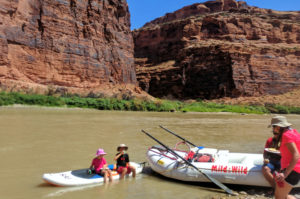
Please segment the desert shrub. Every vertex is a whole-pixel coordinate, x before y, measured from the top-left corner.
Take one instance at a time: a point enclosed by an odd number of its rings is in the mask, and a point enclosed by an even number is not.
[[[292,114],[300,114],[300,107],[289,107],[289,112]]]
[[[264,107],[266,107],[266,109],[268,109],[270,113],[286,114],[290,113],[289,112],[289,108],[285,106],[273,104],[268,104]]]
[[[97,99],[97,109],[102,110],[112,110],[113,107],[112,106],[109,99],[107,98],[99,98],[101,99]]]
[[[156,104],[152,101],[146,101],[145,106],[147,107],[145,107],[147,111],[157,111],[157,109],[158,109]]]

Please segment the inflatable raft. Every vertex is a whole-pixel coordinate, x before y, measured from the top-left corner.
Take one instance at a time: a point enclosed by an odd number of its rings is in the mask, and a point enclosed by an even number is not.
[[[101,176],[97,174],[88,174],[87,172],[88,168],[84,168],[86,169],[82,169],[76,170],[57,173],[47,173],[43,174],[43,180],[48,183],[52,185],[59,186],[78,186],[96,184],[100,184],[104,183],[104,178]],[[135,162],[130,162],[130,165],[134,166],[136,169],[136,174],[138,174],[142,172],[143,168],[143,164],[133,163]],[[119,174],[115,171],[113,170],[114,166],[112,163],[109,167],[112,170],[113,180],[119,180]],[[126,177],[129,177],[133,174],[131,173]]]
[[[204,173],[214,178],[222,183],[232,184],[247,185],[271,187],[262,174],[263,158],[263,154],[237,153],[231,153],[227,150],[220,150],[211,148],[195,147],[190,150],[194,152],[191,158],[188,151],[179,150],[175,147],[174,151],[185,159],[190,158],[189,161]],[[147,159],[150,166],[154,171],[164,176],[183,181],[210,182],[206,177],[194,168],[188,165],[183,161],[161,146],[154,146],[149,148],[146,154]],[[300,182],[295,186],[300,188]]]

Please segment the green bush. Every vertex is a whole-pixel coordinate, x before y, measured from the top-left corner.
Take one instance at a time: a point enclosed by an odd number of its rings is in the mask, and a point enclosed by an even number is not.
[[[143,103],[143,100],[138,99],[134,99],[132,105],[132,110],[135,111],[146,111],[146,109]]]
[[[63,99],[65,104],[69,107],[74,107],[87,108],[88,106],[87,99],[82,98],[78,97],[74,97],[76,96],[72,97],[64,97]]]
[[[55,106],[59,106],[63,105],[63,101],[59,98],[53,97],[54,96],[35,95],[34,94],[30,95],[18,93],[8,93],[2,92],[0,93],[1,105],[24,104],[31,105]]]
[[[157,109],[158,109],[156,104],[155,103],[151,101],[147,101],[145,104],[147,112],[148,111],[157,111]]]
[[[11,105],[16,103],[15,98],[13,96],[9,95],[5,94],[7,93],[1,92],[0,95],[0,100],[1,106],[7,105]]]
[[[102,110],[112,110],[112,107],[109,99],[105,98],[99,98],[101,99],[97,99],[97,109]]]
[[[272,113],[284,114],[288,114],[290,113],[290,109],[292,108],[289,107],[280,105],[272,104],[268,104],[267,106],[266,104],[266,109],[270,110],[268,111]]]
[[[292,114],[300,114],[300,107],[289,107],[289,112]]]
[[[112,106],[112,110],[125,110],[125,100],[111,99],[110,102]]]

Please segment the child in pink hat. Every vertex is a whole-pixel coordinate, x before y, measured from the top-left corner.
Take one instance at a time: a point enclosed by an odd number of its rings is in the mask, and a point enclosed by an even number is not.
[[[89,171],[94,170],[95,173],[100,175],[104,177],[104,182],[107,182],[107,178],[109,178],[109,181],[113,181],[112,176],[110,169],[109,169],[105,158],[104,157],[106,154],[103,149],[99,148],[96,153],[96,157],[93,160],[91,164],[90,169]]]

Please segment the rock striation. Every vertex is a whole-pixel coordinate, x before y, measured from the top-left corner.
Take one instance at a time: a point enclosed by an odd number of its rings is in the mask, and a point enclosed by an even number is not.
[[[123,89],[128,89],[134,92],[140,92],[136,85],[136,77],[133,54],[133,40],[130,28],[130,16],[126,0],[43,0],[2,0],[0,4],[0,85],[2,90],[13,91],[18,91],[22,90],[27,92],[42,93],[49,91],[60,94],[75,93],[85,95],[89,93],[108,94],[116,93]]]
[[[183,99],[215,99],[225,97],[258,96],[269,94],[273,95],[287,92],[300,87],[300,12],[282,12],[248,6],[245,2],[232,0],[218,0],[194,4],[149,22],[143,27],[134,31],[135,59],[138,81],[141,88],[156,97]]]

